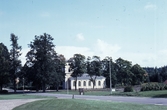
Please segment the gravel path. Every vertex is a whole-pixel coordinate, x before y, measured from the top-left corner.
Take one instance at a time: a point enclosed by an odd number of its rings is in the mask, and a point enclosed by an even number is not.
[[[0,110],[11,110],[16,107],[26,103],[35,101],[39,100],[43,100],[41,99],[14,99],[10,100],[0,100]]]

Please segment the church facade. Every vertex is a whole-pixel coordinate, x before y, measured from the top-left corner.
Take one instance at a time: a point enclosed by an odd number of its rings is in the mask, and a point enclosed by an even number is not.
[[[71,77],[72,71],[69,71],[70,66],[69,66],[67,62],[65,69],[66,77],[65,75],[64,89],[71,89],[71,90],[75,89],[75,82],[76,84],[76,89],[82,88],[85,89],[93,89],[93,84],[91,80],[90,82],[90,76],[88,74],[84,73],[81,77],[77,77],[77,83],[74,76],[73,78],[72,75]],[[96,79],[94,89],[100,89],[105,88],[106,83],[105,82],[106,78],[102,76],[97,76]]]

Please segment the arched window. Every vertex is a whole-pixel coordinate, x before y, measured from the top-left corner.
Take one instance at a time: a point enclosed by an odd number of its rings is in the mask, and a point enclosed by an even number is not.
[[[94,81],[94,86],[96,86],[96,81]]]
[[[78,86],[81,86],[81,81],[79,81],[78,84]]]
[[[91,81],[89,81],[89,86],[91,86]]]
[[[76,81],[73,81],[73,86],[75,86]]]
[[[86,86],[86,81],[84,81],[84,86]]]
[[[98,81],[98,86],[101,86],[101,81]]]

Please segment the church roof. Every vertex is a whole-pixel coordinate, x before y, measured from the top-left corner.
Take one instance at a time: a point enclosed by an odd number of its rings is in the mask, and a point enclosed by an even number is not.
[[[90,76],[86,73],[84,73],[81,77],[77,77],[78,80],[90,80]],[[101,79],[99,80],[104,79],[106,78],[102,76],[97,76],[96,79]],[[75,77],[70,77],[70,80],[75,80]],[[93,78],[95,77],[94,75]]]

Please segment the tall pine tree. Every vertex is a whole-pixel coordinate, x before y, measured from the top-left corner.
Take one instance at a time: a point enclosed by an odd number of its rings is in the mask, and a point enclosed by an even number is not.
[[[11,43],[12,49],[10,51],[10,65],[11,69],[10,67],[11,80],[13,84],[14,92],[16,92],[16,81],[15,81],[17,77],[17,73],[21,70],[21,60],[18,58],[21,56],[21,52],[20,54],[22,48],[21,47],[20,45],[19,47],[17,40],[18,42],[18,37],[13,34],[11,34],[11,38],[10,39],[12,43],[12,45]]]

